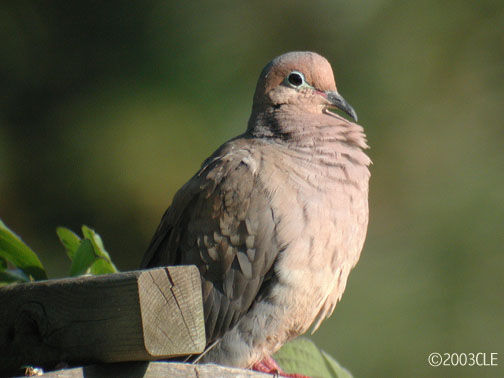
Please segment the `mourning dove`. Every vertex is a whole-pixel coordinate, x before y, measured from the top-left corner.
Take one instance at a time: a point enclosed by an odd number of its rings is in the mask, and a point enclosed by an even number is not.
[[[266,65],[258,80],[247,130],[219,147],[202,165],[201,169],[177,192],[170,207],[166,211],[143,259],[142,267],[195,264],[201,272],[206,332],[208,347],[200,361],[249,368],[265,361],[287,341],[307,331],[312,323],[314,331],[331,314],[344,291],[349,273],[358,261],[365,238],[368,220],[368,187],[370,158],[362,151],[368,147],[362,127],[329,110],[336,107],[357,121],[354,110],[337,91],[331,66],[325,58],[313,52],[290,52],[276,58]]]

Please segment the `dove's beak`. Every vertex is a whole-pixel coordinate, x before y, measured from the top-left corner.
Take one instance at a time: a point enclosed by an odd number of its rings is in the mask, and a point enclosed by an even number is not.
[[[357,122],[358,118],[356,113],[352,106],[337,92],[335,91],[328,91],[326,92],[325,92],[327,100],[329,101],[330,105],[335,107],[346,113],[348,115],[356,122]]]

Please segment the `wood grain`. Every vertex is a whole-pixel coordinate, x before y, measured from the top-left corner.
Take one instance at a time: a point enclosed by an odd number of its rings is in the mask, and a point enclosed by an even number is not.
[[[93,362],[107,362],[152,360],[178,355],[201,353],[206,345],[201,294],[200,274],[195,266],[179,266],[105,275],[43,281],[0,288],[0,374],[23,365],[50,367],[62,362],[77,365]]]
[[[271,378],[273,375],[266,374],[244,369],[232,368],[210,364],[197,365],[181,363],[153,362],[148,363],[131,362],[127,363],[122,363],[95,365],[49,372],[43,375],[43,377],[50,378],[97,378],[120,377],[129,377],[136,378],[144,377],[148,378],[153,377],[174,377],[213,378],[217,377],[228,378]]]

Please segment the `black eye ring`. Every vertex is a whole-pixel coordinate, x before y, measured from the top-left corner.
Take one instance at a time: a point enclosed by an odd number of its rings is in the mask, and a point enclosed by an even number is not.
[[[304,80],[304,79],[301,73],[295,71],[290,73],[287,79],[289,83],[293,86],[298,87],[303,84]]]

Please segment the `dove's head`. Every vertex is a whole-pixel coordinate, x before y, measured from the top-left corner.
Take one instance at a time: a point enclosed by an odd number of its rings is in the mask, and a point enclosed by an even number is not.
[[[263,111],[271,108],[275,109],[287,105],[297,106],[305,112],[319,113],[328,108],[338,108],[350,116],[353,120],[357,121],[357,116],[354,110],[337,91],[333,73],[330,63],[322,56],[313,52],[290,52],[273,59],[263,70],[258,81],[254,97],[253,113]]]

